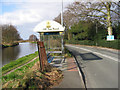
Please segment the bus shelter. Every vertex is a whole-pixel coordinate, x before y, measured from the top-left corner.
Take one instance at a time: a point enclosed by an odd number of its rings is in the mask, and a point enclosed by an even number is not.
[[[64,43],[63,38],[65,27],[62,26],[62,25],[55,21],[49,20],[45,21],[44,21],[40,23],[37,25],[36,26],[34,29],[35,32],[39,33],[40,37],[39,35],[39,41],[40,41],[44,42],[45,50],[47,54],[47,57],[51,56],[49,55],[51,55],[55,57],[57,58],[57,57],[61,59],[61,62],[64,61]],[[50,61],[49,58],[48,59],[48,61],[50,64],[53,59],[53,57],[52,58]]]

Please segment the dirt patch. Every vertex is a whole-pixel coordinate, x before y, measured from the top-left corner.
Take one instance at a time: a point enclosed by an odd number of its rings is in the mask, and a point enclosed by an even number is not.
[[[37,62],[32,68],[33,72],[34,70],[35,75],[36,76],[31,79],[34,81],[31,81],[35,83],[33,84],[38,87],[36,88],[51,88],[51,87],[60,83],[63,77],[62,71],[50,65],[49,64],[45,71],[41,73],[40,71],[39,73],[39,62]],[[30,81],[29,83],[28,81],[29,85],[30,87],[31,85]]]

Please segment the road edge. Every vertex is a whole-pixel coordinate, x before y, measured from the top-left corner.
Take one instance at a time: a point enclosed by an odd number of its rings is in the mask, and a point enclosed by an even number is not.
[[[83,77],[85,75],[82,74],[83,72],[79,64],[78,63],[78,62],[75,57],[76,56],[73,57],[77,66],[77,67],[79,74],[80,77],[82,81],[82,85],[83,84],[85,89],[87,90],[86,83]],[[82,71],[82,72],[81,73],[81,71]]]
[[[102,49],[106,49],[112,51],[112,50],[116,51],[120,51],[119,49],[115,49],[106,47],[98,46],[92,46],[86,45],[74,44],[65,44],[68,45],[73,45],[80,46],[93,47]]]

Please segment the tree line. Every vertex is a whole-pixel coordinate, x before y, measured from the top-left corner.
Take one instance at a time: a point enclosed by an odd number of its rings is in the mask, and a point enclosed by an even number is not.
[[[2,43],[3,45],[6,44],[4,45],[8,44],[6,45],[10,44],[10,45],[14,44],[15,40],[16,41],[22,40],[19,33],[18,32],[15,26],[6,24],[7,25],[0,25],[0,27],[2,30]]]
[[[65,39],[70,40],[72,39],[77,40],[89,40],[102,39],[106,39],[106,36],[109,35],[114,35],[115,37],[115,39],[120,39],[120,17],[119,19],[120,15],[120,3],[118,2],[107,1],[103,1],[101,0],[96,2],[95,0],[91,1],[93,2],[75,2],[67,6],[67,11],[66,9],[63,13],[64,26],[66,27],[65,38]],[[60,23],[61,21],[61,14],[59,14],[54,20]]]

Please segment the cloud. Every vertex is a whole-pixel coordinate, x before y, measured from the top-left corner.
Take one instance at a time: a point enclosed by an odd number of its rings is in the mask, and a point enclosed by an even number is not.
[[[41,2],[63,2],[61,1],[66,2],[72,2],[77,0],[1,0],[1,2],[10,2],[14,3],[14,2],[18,3],[25,2],[38,2],[36,3]]]
[[[51,20],[55,18],[61,11],[61,2],[48,2],[45,0],[47,2],[28,2],[22,3],[24,2],[20,3],[22,2],[18,3],[20,2],[15,3],[17,2],[9,3],[11,2],[7,3],[10,6],[9,4],[17,5],[16,6],[15,10],[14,8],[13,11],[9,12],[5,12],[4,10],[4,13],[0,14],[0,24],[12,24],[17,27],[17,31],[18,30],[20,34],[23,39],[28,39],[28,37],[32,34],[36,34],[33,31],[34,27],[39,23],[45,20]],[[66,7],[67,6],[69,2],[64,2],[64,7]],[[3,3],[6,4],[6,3],[7,2]]]
[[[42,19],[43,18],[39,15],[38,15],[37,11],[31,9],[29,10],[22,10],[16,11],[12,13],[6,13],[1,16],[2,20],[2,24],[10,23],[14,25],[19,25],[27,23],[31,23],[36,22]]]
[[[54,17],[55,17],[60,13],[61,9],[61,3],[55,2],[54,3],[48,2],[41,2],[37,3],[35,2],[33,3],[29,2],[27,3],[17,4],[16,6],[20,8],[17,8],[17,10],[11,12],[7,12],[1,15],[0,14],[0,19],[3,19],[1,20],[2,22],[0,23],[4,24],[9,23],[9,24],[18,25],[22,25],[28,23],[40,22],[40,21],[48,19],[54,19]],[[66,2],[64,5],[66,6]]]

